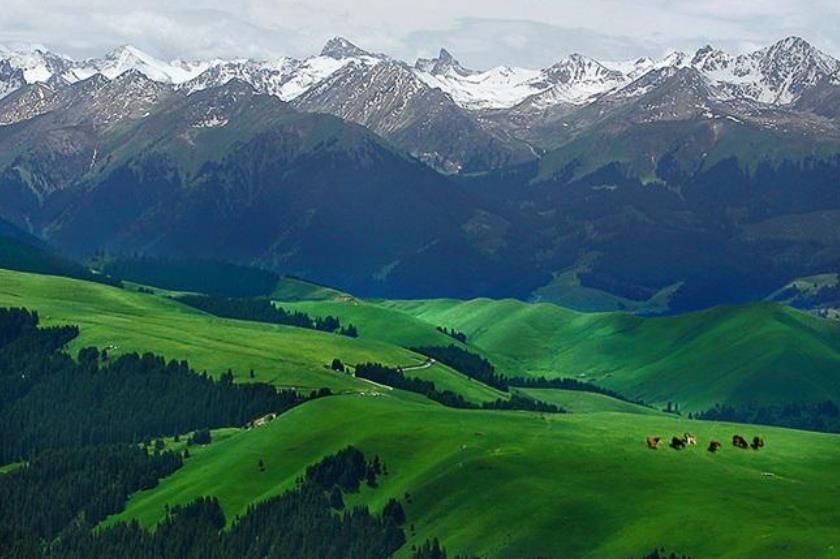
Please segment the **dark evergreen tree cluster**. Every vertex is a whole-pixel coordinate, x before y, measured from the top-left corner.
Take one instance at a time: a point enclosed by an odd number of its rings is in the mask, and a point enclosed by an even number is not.
[[[303,559],[382,559],[390,556],[405,543],[405,533],[400,526],[405,520],[405,513],[398,501],[390,500],[379,515],[371,513],[367,507],[356,507],[338,514],[334,505],[335,495],[343,502],[342,491],[352,491],[368,478],[371,465],[358,450],[350,447],[309,467],[305,476],[293,490],[250,506],[244,515],[233,520],[229,530],[223,530],[227,520],[216,498],[200,498],[187,505],[173,507],[154,532],[147,531],[135,523],[121,523],[93,532],[86,528],[71,529],[48,548],[44,556],[56,559],[87,559],[93,557],[118,557],[126,559],[266,559],[293,557]]]
[[[488,359],[453,344],[446,346],[425,346],[412,348],[412,350],[437,360],[483,383],[501,390],[508,391],[508,382],[506,378],[496,372],[495,368]]]
[[[117,287],[122,287],[121,282],[107,274],[93,272],[85,266],[54,253],[39,241],[34,238],[24,234],[19,235],[13,232],[10,236],[4,221],[0,217],[0,268],[5,269],[48,275],[60,276],[87,281],[101,283]]]
[[[411,559],[447,559],[447,554],[444,548],[440,545],[439,541],[436,539],[428,540],[412,551]],[[478,556],[470,556],[458,555],[453,559],[478,559]]]
[[[355,325],[349,323],[348,325],[339,329],[339,334],[349,337],[354,338],[358,338],[359,334],[358,330]]]
[[[27,459],[46,449],[141,441],[147,438],[181,433],[196,429],[238,425],[271,412],[281,412],[300,402],[301,398],[295,391],[279,391],[271,385],[259,383],[234,384],[232,373],[226,372],[219,380],[194,372],[186,362],[170,361],[152,354],[128,354],[104,362],[97,348],[85,348],[80,351],[78,362],[58,350],[79,333],[76,327],[38,328],[38,314],[19,309],[0,310],[0,463]]]
[[[355,370],[356,376],[397,388],[418,393],[449,407],[465,409],[498,409],[536,411],[550,413],[561,413],[565,411],[555,405],[543,402],[521,395],[514,395],[508,400],[500,399],[490,402],[485,402],[480,405],[467,401],[461,395],[448,390],[439,391],[432,381],[406,377],[401,370],[374,363],[357,364]]]
[[[437,539],[428,540],[419,546],[412,554],[412,559],[447,559],[447,555],[444,549],[440,545]]]
[[[39,320],[38,314],[22,308],[0,308],[0,347],[4,346],[9,343],[21,337],[26,333],[31,333],[38,326]]]
[[[639,559],[691,559],[691,557],[687,555],[683,555],[672,552],[668,552],[663,548],[653,549],[650,553],[644,555]]]
[[[466,334],[453,328],[449,328],[444,326],[437,326],[436,330],[462,343],[467,343],[467,338]]]
[[[85,526],[91,526],[121,509],[131,493],[156,486],[159,479],[168,475],[181,466],[181,456],[171,452],[150,454],[135,444],[106,446],[66,448],[44,451],[16,470],[0,476],[0,557],[32,557],[45,541],[49,541],[64,531],[72,521]]]
[[[840,409],[836,403],[830,400],[814,403],[793,403],[781,405],[735,407],[731,405],[717,405],[709,410],[691,415],[694,419],[770,425],[815,431],[840,433]]]
[[[305,481],[316,485],[324,489],[331,489],[335,487],[348,492],[354,492],[358,490],[361,481],[366,480],[370,486],[375,486],[377,477],[384,471],[378,455],[368,464],[363,453],[354,447],[350,446],[327,458],[306,468]]]
[[[489,409],[512,410],[519,410],[532,411],[546,413],[564,413],[565,410],[556,405],[519,394],[512,394],[509,399],[498,399],[492,402],[486,402],[482,404],[482,408]]]
[[[355,371],[356,377],[365,378],[378,383],[421,394],[446,406],[460,408],[477,408],[478,406],[467,401],[459,394],[446,390],[440,392],[432,381],[406,377],[401,370],[374,363],[356,364]]]
[[[264,270],[227,263],[207,260],[173,260],[137,257],[107,261],[102,268],[104,272],[116,278],[173,290],[206,293],[223,296],[238,297],[255,297],[269,295],[275,288],[280,278],[277,274]]]
[[[221,317],[293,326],[303,328],[313,329],[326,332],[334,332],[351,337],[358,337],[358,332],[355,326],[350,324],[343,328],[339,318],[329,315],[325,317],[312,317],[305,313],[297,311],[289,311],[273,304],[271,300],[266,298],[244,298],[222,297],[203,295],[185,295],[177,297],[178,301],[211,314]]]
[[[11,461],[26,457],[42,449],[68,446],[140,441],[144,438],[182,433],[197,428],[212,428],[244,424],[251,419],[273,412],[281,412],[299,403],[302,398],[293,390],[279,391],[271,385],[260,383],[233,383],[232,373],[226,373],[218,380],[191,370],[187,362],[169,361],[152,354],[126,354],[101,366],[89,360],[76,363],[64,354],[54,353],[51,357],[51,373],[39,379],[17,398],[0,409],[0,461]],[[20,374],[18,369],[0,369],[0,378],[6,379]]]
[[[663,412],[675,415],[680,416],[682,415],[679,404],[678,402],[668,401],[666,404],[665,408],[662,409]]]
[[[78,327],[72,326],[41,328],[37,327],[39,319],[37,313],[27,311],[23,309],[0,309],[0,412],[7,405],[26,394],[39,382],[60,368],[62,364],[56,358],[56,351],[78,335]]]
[[[648,407],[643,401],[631,399],[615,391],[590,382],[582,381],[572,378],[555,378],[549,379],[543,376],[538,377],[510,377],[507,379],[509,387],[528,388],[551,388],[578,391],[597,393],[630,403],[641,405]]]
[[[614,391],[591,383],[569,378],[523,377],[507,377],[496,372],[495,368],[489,360],[477,354],[464,349],[454,344],[447,346],[424,346],[412,348],[412,350],[437,360],[476,380],[500,390],[507,391],[512,387],[525,388],[554,388],[590,392],[602,394],[621,400],[645,406],[643,402],[629,399]],[[516,400],[520,405],[529,406],[523,408],[519,407],[514,409],[534,409],[534,404],[525,403],[526,398],[520,395],[519,397],[512,397],[510,401]],[[499,407],[504,407],[506,400],[499,400]]]
[[[188,439],[187,444],[191,446],[194,445],[206,445],[212,443],[212,437],[211,433],[209,429],[204,428],[195,431]]]

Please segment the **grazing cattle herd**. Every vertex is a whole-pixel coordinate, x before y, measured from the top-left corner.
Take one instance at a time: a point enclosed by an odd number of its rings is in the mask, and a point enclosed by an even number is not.
[[[732,438],[732,443],[734,447],[745,449],[750,448],[757,450],[765,446],[765,440],[763,436],[754,436],[750,444],[745,437],[735,433]],[[669,444],[670,447],[676,450],[681,450],[688,446],[697,444],[697,438],[694,434],[686,432],[681,436],[673,436]],[[657,449],[662,441],[662,437],[656,436],[648,436],[645,441],[649,449]],[[722,447],[722,443],[715,440],[711,440],[708,445],[707,450],[711,453],[717,453]]]

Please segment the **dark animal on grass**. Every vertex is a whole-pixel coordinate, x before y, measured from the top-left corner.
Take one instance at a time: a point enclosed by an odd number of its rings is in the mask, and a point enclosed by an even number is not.
[[[765,445],[765,441],[763,437],[759,436],[755,436],[752,441],[751,445],[750,445],[752,449],[757,450],[764,447]]]
[[[647,436],[646,441],[648,448],[652,449],[656,449],[660,443],[661,441],[661,437],[648,437]]]
[[[716,452],[720,449],[722,445],[719,441],[712,440],[709,444],[707,450],[712,453]]]
[[[746,439],[740,435],[737,434],[732,436],[732,444],[739,448],[745,449],[749,447],[749,445]]]
[[[684,448],[685,448],[686,443],[685,442],[682,438],[674,436],[671,441],[670,445],[673,449],[680,450]]]

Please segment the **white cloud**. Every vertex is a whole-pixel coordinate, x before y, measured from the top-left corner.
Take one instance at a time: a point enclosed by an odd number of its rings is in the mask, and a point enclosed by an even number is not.
[[[435,52],[440,45],[449,47],[468,64],[479,67],[497,63],[543,65],[571,51],[605,57],[658,54],[670,47],[690,50],[707,42],[737,50],[764,45],[790,34],[801,35],[832,54],[840,54],[835,26],[840,16],[840,3],[835,0],[810,0],[805,8],[798,0],[585,0],[424,0],[245,0],[238,2],[215,0],[138,0],[132,1],[80,0],[43,0],[36,5],[30,0],[4,0],[0,15],[0,43],[36,42],[75,56],[96,55],[126,42],[166,58],[180,57],[306,55],[318,50],[327,38],[340,34],[371,50],[381,51],[406,59]]]

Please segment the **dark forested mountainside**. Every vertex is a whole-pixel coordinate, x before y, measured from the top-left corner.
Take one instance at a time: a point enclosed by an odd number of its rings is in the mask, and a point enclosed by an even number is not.
[[[513,226],[506,235],[520,254],[539,255],[539,262],[525,265],[566,274],[537,291],[539,298],[576,306],[587,297],[580,287],[607,293],[615,300],[582,309],[657,309],[657,305],[647,302],[666,292],[666,310],[674,313],[720,304],[762,299],[794,278],[837,270],[840,259],[840,245],[832,224],[840,213],[837,178],[840,174],[840,159],[836,156],[795,158],[729,153],[720,159],[683,163],[689,169],[671,173],[665,160],[652,170],[637,169],[627,160],[643,159],[633,135],[618,139],[617,154],[595,163],[587,160],[605,140],[592,134],[581,153],[560,153],[542,162],[540,169],[525,167],[516,172],[502,172],[459,182],[465,188],[494,198],[493,212],[530,233],[512,241]],[[683,154],[674,151],[680,140],[675,138],[648,148],[673,162]],[[754,140],[747,132],[729,129],[733,145]],[[649,129],[650,136],[657,137],[657,130]],[[760,140],[771,144],[772,137]]]
[[[109,274],[95,273],[77,262],[61,256],[41,240],[0,219],[0,268],[28,272],[51,275],[56,275],[115,285],[120,285],[120,281]]]
[[[0,558],[43,557],[51,542],[61,541],[62,533],[87,533],[108,515],[120,511],[131,493],[156,486],[158,480],[182,466],[182,455],[157,448],[153,451],[136,443],[156,436],[175,435],[201,428],[239,425],[267,412],[282,412],[301,400],[295,392],[282,392],[266,384],[233,384],[230,373],[217,381],[191,370],[186,362],[169,362],[151,354],[128,354],[114,359],[93,347],[83,348],[75,361],[60,350],[79,333],[75,326],[41,328],[38,314],[22,309],[0,309],[0,464],[19,462],[19,466],[0,476]]]
[[[839,86],[832,79],[806,80],[800,73],[825,61],[804,41],[792,40],[759,55],[780,63],[795,81],[777,80],[776,86],[796,83],[795,102],[784,104],[721,96],[702,68],[659,68],[579,105],[559,104],[543,111],[525,107],[469,112],[439,91],[432,100],[427,85],[406,67],[367,53],[370,65],[350,66],[290,104],[243,80],[205,84],[190,95],[132,72],[110,79],[95,76],[46,92],[42,83],[0,101],[0,181],[0,217],[48,242],[63,254],[82,259],[101,250],[117,257],[216,260],[300,275],[363,295],[403,298],[442,296],[536,297],[591,310],[673,312],[764,298],[794,278],[836,270],[840,264],[840,243],[833,225],[839,213],[840,129],[833,103]],[[422,163],[439,157],[465,163],[461,176],[444,175]],[[438,107],[426,119],[402,118],[424,106]],[[169,282],[164,274],[138,273],[135,265],[131,276]],[[421,141],[439,147],[428,153],[407,147]],[[792,66],[786,50],[802,54],[802,67]],[[26,92],[44,101],[26,112]],[[463,144],[459,130],[475,130]],[[385,98],[379,111],[367,101]],[[398,92],[382,84],[404,85]],[[607,82],[615,75],[601,68]]]
[[[0,558],[11,559],[38,557],[43,546],[78,521],[82,530],[88,530],[109,515],[120,511],[131,493],[156,486],[160,478],[165,477],[183,465],[181,455],[169,451],[152,454],[140,446],[118,445],[98,445],[45,450],[29,460],[27,464],[9,473],[0,475],[0,549]]]
[[[152,258],[127,258],[106,260],[101,266],[102,271],[110,276],[124,280],[176,291],[196,292],[229,297],[248,297],[267,296],[274,290],[280,278],[278,274],[265,270],[228,263],[217,260],[172,260]]]

